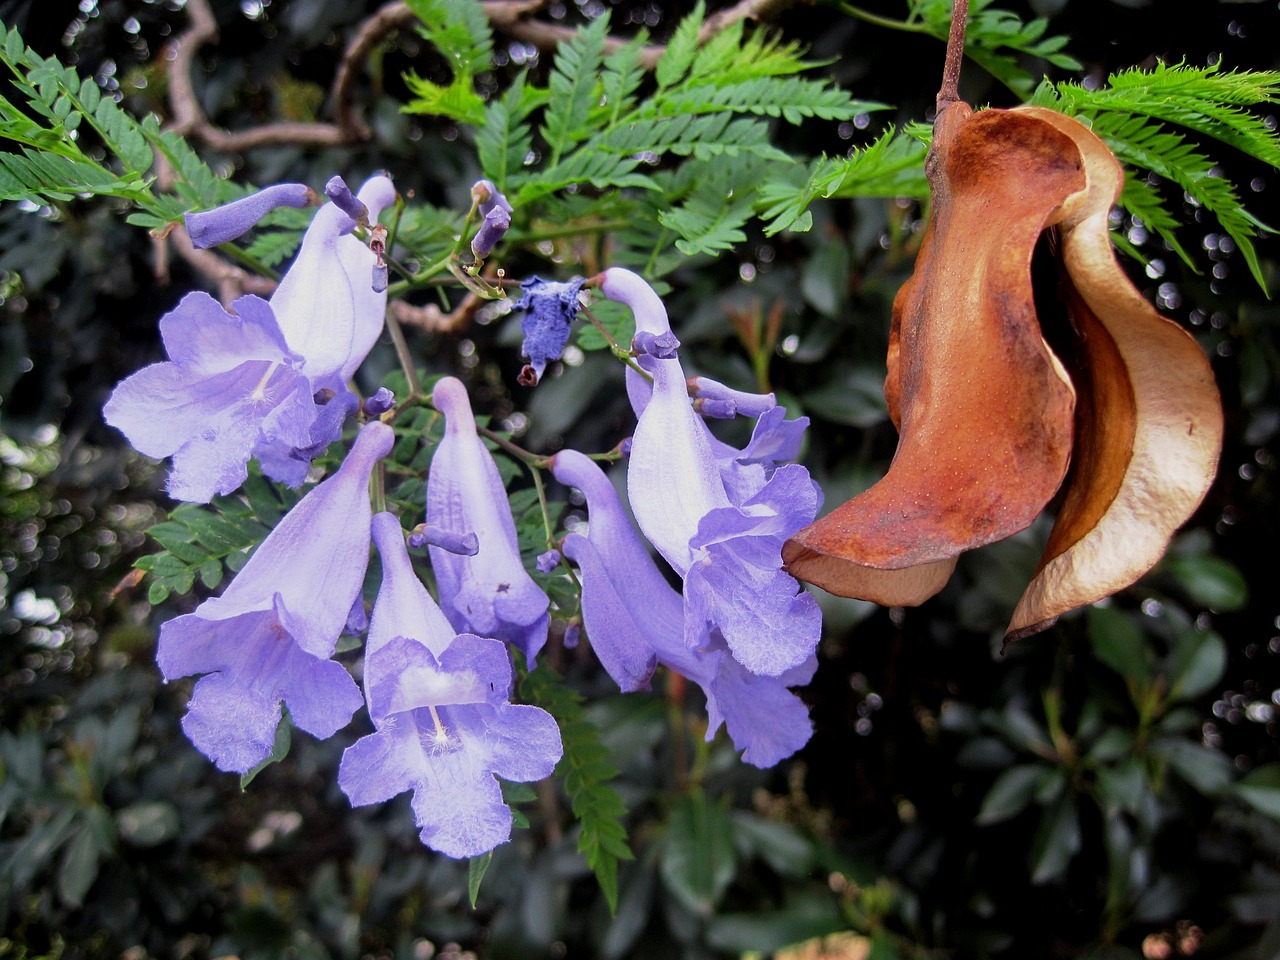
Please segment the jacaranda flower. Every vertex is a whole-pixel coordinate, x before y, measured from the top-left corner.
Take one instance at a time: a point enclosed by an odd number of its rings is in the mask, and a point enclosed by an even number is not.
[[[385,321],[386,293],[372,290],[372,271],[376,258],[366,245],[350,235],[356,224],[338,205],[329,202],[318,211],[304,235],[298,254],[269,301],[291,348],[305,359],[304,370],[316,390],[328,387],[338,394],[377,340]],[[394,188],[389,179],[380,175],[367,181],[357,195],[374,223],[381,210],[395,202]]]
[[[416,576],[404,544],[404,535],[394,514],[382,513],[373,518],[373,534],[382,560],[383,578],[370,626],[364,672],[367,700],[376,731],[345,750],[339,771],[339,784],[355,806],[380,802],[412,789],[413,807],[424,844],[454,858],[478,856],[509,839],[512,819],[496,777],[523,783],[550,776],[563,751],[558,729],[552,716],[537,707],[511,704],[512,668],[505,645],[500,641],[454,631]]]
[[[271,532],[221,596],[204,601],[194,612],[162,625],[156,658],[165,680],[200,674],[181,725],[196,747],[224,771],[246,772],[270,755],[283,701],[295,726],[323,740],[345,725],[362,702],[359,690],[343,666],[330,659],[363,584],[369,553],[371,513],[367,488],[374,464],[390,451],[395,436],[391,428],[377,421],[365,425],[341,467],[304,497]]]
[[[456,631],[503,639],[519,648],[531,664],[547,638],[549,600],[523,568],[514,521],[497,467],[478,434],[465,386],[455,378],[445,377],[436,383],[432,402],[445,415],[445,433],[431,461],[426,493],[426,523],[454,533],[475,532],[480,547],[474,556],[459,555],[433,545],[428,549],[438,583],[441,606]]]
[[[137,450],[155,458],[174,457],[166,489],[177,499],[202,502],[237,489],[247,476],[247,462],[255,447],[265,444],[288,450],[309,445],[318,413],[310,380],[302,373],[303,358],[288,348],[268,302],[251,295],[234,302],[235,314],[228,314],[210,295],[199,292],[186,295],[176,308],[160,320],[160,331],[169,360],[143,368],[118,385],[103,409],[106,421],[122,431]]]
[[[533,275],[522,284],[522,295],[513,305],[513,309],[526,311],[521,325],[524,336],[521,354],[530,360],[519,377],[519,382],[530,387],[540,381],[548,361],[561,358],[570,333],[570,328],[580,308],[578,296],[585,281],[581,278],[565,282],[547,281]]]
[[[812,652],[798,665],[777,676],[756,676],[730,654],[717,627],[707,631],[703,645],[693,650],[686,645],[685,601],[666,581],[627,520],[622,504],[603,471],[589,458],[571,449],[556,454],[551,469],[560,482],[580,489],[587,501],[589,516],[586,536],[573,532],[564,539],[563,552],[579,567],[584,620],[594,652],[623,691],[645,688],[657,662],[699,684],[707,697],[709,741],[723,722],[745,761],[761,767],[771,766],[806,744],[812,730],[805,704],[786,688],[808,683],[817,665]]]
[[[744,452],[749,461],[740,465],[713,436],[692,406],[681,364],[673,350],[670,358],[644,352],[636,361],[652,378],[651,387],[633,371],[628,371],[630,396],[640,410],[628,467],[628,496],[641,531],[684,580],[686,646],[694,650],[706,646],[713,631],[718,631],[735,658],[753,674],[776,677],[806,662],[816,648],[821,628],[821,615],[815,601],[781,567],[781,542],[812,520],[820,505],[820,492],[801,465],[754,462],[785,446],[791,433],[773,420],[765,425],[760,454]],[[665,309],[654,291],[635,273],[613,267],[603,273],[601,287],[606,297],[627,304],[635,315],[637,331],[661,339],[671,332]]]
[[[326,204],[316,215],[303,240],[301,252],[269,302],[251,295],[238,299],[229,315],[207,294],[191,293],[160,323],[168,360],[145,368],[119,384],[103,410],[106,421],[121,430],[139,452],[158,458],[175,457],[167,488],[176,499],[202,502],[234,490],[246,479],[248,458],[257,456],[265,475],[294,487],[304,482],[311,458],[340,436],[343,423],[359,405],[345,384],[379,336],[384,322],[386,295],[370,288],[374,254],[350,233],[356,223],[333,204]],[[191,229],[216,240],[230,239],[278,205],[297,205],[299,185],[285,185],[200,215]],[[358,196],[372,218],[395,199],[394,188],[386,177],[371,177]]]

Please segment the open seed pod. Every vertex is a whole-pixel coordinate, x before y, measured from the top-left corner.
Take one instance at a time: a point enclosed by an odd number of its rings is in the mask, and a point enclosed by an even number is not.
[[[973,114],[968,104],[953,102],[939,113],[927,166],[932,196],[930,219],[913,274],[895,298],[886,395],[901,438],[893,461],[883,480],[792,537],[783,547],[783,564],[790,574],[834,593],[894,605],[918,605],[946,584],[959,553],[1006,537],[1028,526],[1058,489],[1069,463],[1075,394],[1062,366],[1044,343],[1034,306],[1030,269],[1032,252],[1043,229],[1063,218],[1086,186],[1080,149],[1055,126],[1028,112],[991,110]]]
[[[1132,584],[1160,559],[1175,531],[1199,505],[1215,475],[1223,431],[1222,405],[1207,358],[1193,338],[1175,323],[1159,315],[1131,283],[1114,257],[1107,216],[1121,189],[1124,174],[1110,149],[1078,120],[1042,108],[1026,107],[1012,112],[1038,119],[1071,138],[1085,162],[1087,197],[1058,224],[1061,257],[1065,271],[1064,299],[1081,348],[1082,368],[1075,378],[1079,397],[1071,479],[1037,574],[1016,608],[1006,637],[1011,641],[1049,627],[1064,611],[1096,601]]]

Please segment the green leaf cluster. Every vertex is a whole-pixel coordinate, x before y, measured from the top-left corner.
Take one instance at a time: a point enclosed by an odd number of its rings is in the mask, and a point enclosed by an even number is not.
[[[151,527],[147,533],[162,546],[162,551],[139,558],[134,566],[146,574],[149,581],[148,600],[153,605],[161,603],[173,593],[186,594],[193,588],[197,575],[205,588],[214,589],[222,582],[225,570],[234,573],[240,569],[274,526],[302,495],[255,475],[251,475],[237,494],[216,498],[208,505],[184,504],[176,508],[167,520]]]
[[[482,123],[485,107],[484,101],[474,88],[475,77],[491,67],[493,44],[488,18],[478,0],[409,0],[408,5],[421,22],[419,33],[437,48],[452,74],[448,85],[437,84],[412,72],[405,75],[405,81],[415,98],[402,108],[404,112],[448,117],[469,124]]]
[[[689,256],[718,253],[745,239],[743,227],[757,213],[764,174],[799,165],[795,159],[772,144],[771,119],[796,125],[809,118],[845,121],[885,106],[856,100],[827,81],[801,76],[821,64],[805,60],[798,45],[781,42],[762,30],[746,31],[740,21],[699,44],[705,10],[700,2],[678,27],[649,79],[641,62],[648,36],[643,33],[613,51],[607,50],[608,16],[600,17],[559,48],[545,87],[536,86],[523,74],[503,96],[488,104],[475,138],[482,171],[511,199],[524,232],[537,234],[542,223],[579,223],[583,232],[612,229],[622,248],[610,252],[613,262],[644,266],[649,275],[661,275]]]
[[[1160,64],[1153,70],[1127,70],[1111,75],[1106,86],[1093,91],[1078,83],[1041,84],[1030,102],[1085,119],[1125,165],[1151,174],[1155,177],[1128,176],[1119,204],[1164,239],[1188,266],[1196,266],[1174,232],[1183,219],[1156,187],[1161,180],[1173,183],[1190,202],[1212,213],[1238,247],[1258,285],[1266,288],[1253,241],[1259,230],[1271,231],[1245,208],[1233,184],[1220,174],[1216,161],[1203,150],[1204,140],[1213,140],[1274,166],[1280,164],[1280,139],[1261,117],[1247,108],[1276,102],[1280,93],[1280,71],[1222,71],[1218,64],[1202,67]]]

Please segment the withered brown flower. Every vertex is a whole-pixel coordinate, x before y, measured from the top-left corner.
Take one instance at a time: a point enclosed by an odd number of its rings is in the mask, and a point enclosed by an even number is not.
[[[1199,504],[1214,476],[1222,434],[1221,404],[1206,357],[1188,333],[1156,312],[1124,274],[1112,251],[1107,217],[1122,185],[1123,172],[1109,149],[1078,120],[1039,107],[973,112],[967,104],[953,101],[940,110],[927,166],[933,204],[916,265],[894,302],[885,395],[901,439],[884,479],[786,541],[782,554],[786,571],[833,593],[893,605],[917,605],[937,593],[948,580],[960,553],[1009,536],[1030,526],[1072,471],[1040,568],[1013,615],[1010,640],[1045,629],[1062,613],[1128,587],[1159,560],[1174,532]],[[1074,381],[1046,344],[1035,308],[1031,269],[1032,252],[1045,229],[1055,230],[1063,280],[1059,293],[1079,344]]]

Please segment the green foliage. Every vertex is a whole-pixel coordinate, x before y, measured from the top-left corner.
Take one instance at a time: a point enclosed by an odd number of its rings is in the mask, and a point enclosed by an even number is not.
[[[403,77],[415,99],[402,108],[405,112],[443,116],[472,124],[483,122],[485,102],[474,88],[474,77],[491,66],[493,42],[488,19],[477,0],[411,0],[409,6],[422,22],[420,33],[435,46],[453,73],[450,84],[444,87],[410,72]]]
[[[885,106],[856,100],[827,82],[799,76],[819,65],[803,59],[798,46],[772,38],[765,30],[746,32],[739,21],[700,47],[696,40],[704,19],[701,3],[679,26],[655,68],[656,86],[646,88],[639,55],[647,38],[643,34],[606,54],[607,16],[599,18],[558,49],[546,88],[532,87],[522,74],[503,96],[490,102],[475,140],[483,170],[511,199],[520,218],[571,223],[581,189],[628,191],[605,200],[625,222],[658,224],[661,230],[623,233],[627,249],[617,251],[616,263],[649,264],[651,274],[661,274],[677,263],[665,254],[673,243],[684,256],[719,253],[739,241],[758,204],[761,163],[768,160],[772,172],[796,164],[794,157],[774,147],[766,117],[797,125],[807,119],[845,120]]]
[[[1160,64],[1153,71],[1127,70],[1111,75],[1106,86],[1093,91],[1078,83],[1041,84],[1031,102],[1084,118],[1126,165],[1147,171],[1176,185],[1192,202],[1211,212],[1239,248],[1257,284],[1265,290],[1265,281],[1253,242],[1259,230],[1270,230],[1245,209],[1232,183],[1220,175],[1216,163],[1200,147],[1198,141],[1209,137],[1272,166],[1280,163],[1280,139],[1261,117],[1245,108],[1278,101],[1280,72],[1250,71],[1222,71],[1219,64],[1203,67]],[[1174,234],[1180,219],[1168,206],[1169,201],[1131,176],[1120,198],[1121,205],[1164,239],[1190,267],[1195,265]],[[1198,134],[1197,141],[1169,129],[1169,124]]]
[[[767,220],[766,235],[772,235],[784,230],[805,231],[812,227],[812,216],[808,208],[815,199],[858,196],[927,198],[928,185],[924,175],[924,161],[928,145],[906,131],[888,130],[870,145],[844,158],[824,157],[810,165],[807,178],[771,179],[761,188],[762,218]]]
[[[618,863],[635,859],[627,841],[625,822],[626,809],[617,792],[609,785],[619,774],[610,761],[611,751],[600,741],[600,732],[585,715],[581,696],[564,684],[563,679],[544,663],[532,672],[526,672],[519,685],[523,699],[544,709],[557,720],[565,752],[555,771],[569,797],[572,810],[580,825],[577,847],[596,876],[611,912],[616,912],[618,904]]]
[[[169,519],[150,528],[147,533],[162,546],[163,551],[140,558],[134,566],[147,574],[150,583],[148,598],[153,605],[161,603],[173,593],[186,594],[193,588],[197,575],[205,588],[214,589],[221,584],[225,570],[233,573],[241,568],[255,549],[289,508],[300,499],[300,495],[254,474],[235,495],[217,497],[207,506],[184,504],[174,509]]]

